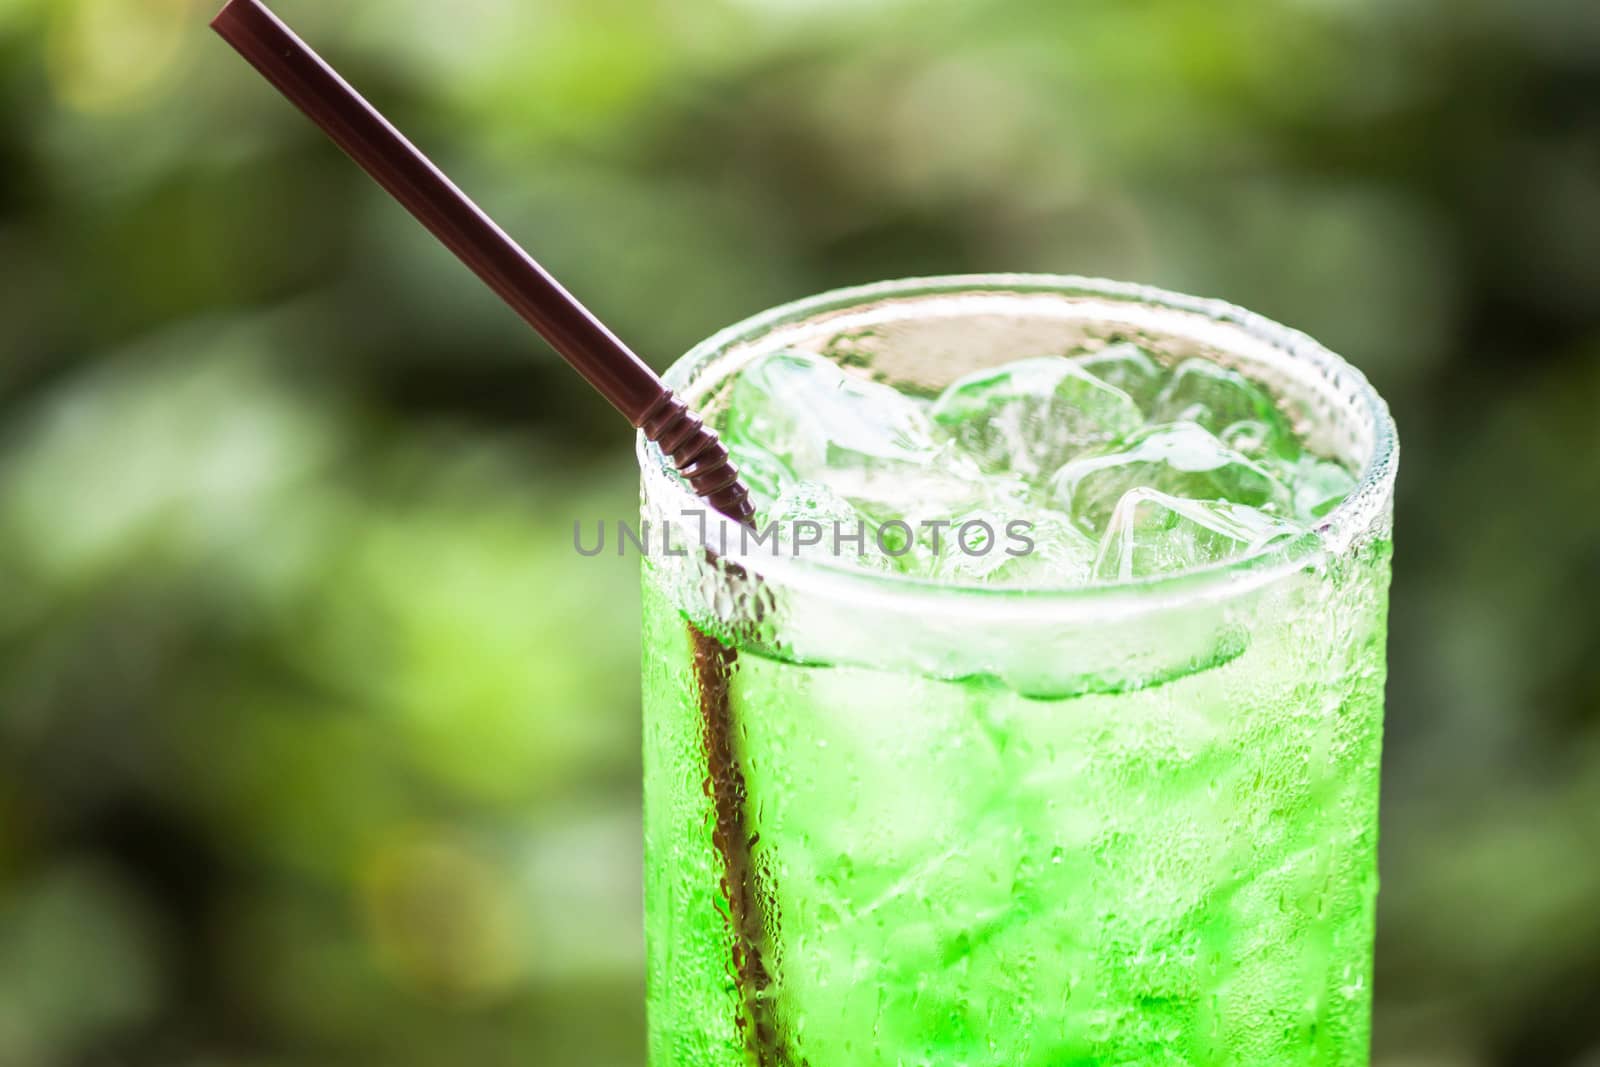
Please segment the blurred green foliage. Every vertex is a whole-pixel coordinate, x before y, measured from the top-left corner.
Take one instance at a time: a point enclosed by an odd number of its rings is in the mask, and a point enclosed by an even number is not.
[[[568,547],[573,518],[628,515],[635,498],[629,442],[614,416],[521,325],[203,27],[211,10],[192,0],[0,0],[0,1065],[641,1064],[635,564],[578,558]],[[988,269],[1115,275],[1231,299],[1313,332],[1366,370],[1395,408],[1404,444],[1392,632],[1376,1058],[1381,1067],[1593,1067],[1600,1062],[1600,375],[1600,7],[1591,0],[972,0],[959,4],[828,0],[282,0],[280,10],[658,367],[719,326],[787,298],[885,277]]]

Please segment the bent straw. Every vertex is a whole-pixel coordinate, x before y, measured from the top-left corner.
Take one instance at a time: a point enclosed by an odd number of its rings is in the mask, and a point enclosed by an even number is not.
[[[230,0],[210,25],[217,32],[551,344],[562,357],[668,456],[696,493],[716,510],[750,526],[755,516],[747,491],[721,442],[630,349],[585,308],[259,0]],[[736,752],[728,686],[736,654],[691,624],[689,630],[703,724],[709,792],[715,812],[713,840],[724,866],[723,889],[730,903],[734,966],[747,1014],[737,1019],[761,1067],[779,1067],[784,1061],[769,994],[770,979],[762,958],[767,932],[754,877],[746,785]]]
[[[647,365],[566,290],[307,45],[258,0],[231,0],[210,25],[539,333],[616,408],[669,456],[697,494],[718,510],[744,523],[754,518],[747,493],[717,436],[686,408]]]

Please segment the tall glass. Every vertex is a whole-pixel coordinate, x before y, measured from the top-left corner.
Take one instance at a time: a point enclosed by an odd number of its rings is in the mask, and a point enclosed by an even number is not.
[[[1359,373],[1309,338],[1235,307],[1134,286],[1067,277],[981,276],[896,282],[837,292],[772,310],[711,337],[672,368],[669,383],[713,415],[725,384],[752,358],[781,346],[813,351],[924,393],[978,368],[1129,339],[1170,360],[1199,355],[1242,370],[1278,393],[1316,451],[1350,462],[1359,487],[1307,537],[1256,557],[1175,576],[1074,589],[994,589],[856,572],[724,538],[652,446],[641,442],[644,518],[670,539],[644,562],[645,820],[650,1052],[652,1067],[941,1065],[1351,1067],[1368,1063],[1379,764],[1396,435],[1385,405]]]

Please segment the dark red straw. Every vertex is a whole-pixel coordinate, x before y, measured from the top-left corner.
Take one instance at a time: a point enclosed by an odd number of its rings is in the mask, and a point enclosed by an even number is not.
[[[747,524],[754,518],[748,494],[719,439],[665,385],[651,369],[534,260],[338,74],[258,0],[231,0],[210,24],[234,48],[531,325],[617,409],[663,449],[696,492],[719,511]]]

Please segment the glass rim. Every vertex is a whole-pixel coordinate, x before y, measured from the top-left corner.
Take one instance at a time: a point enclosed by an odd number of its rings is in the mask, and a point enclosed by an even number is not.
[[[1232,327],[1314,371],[1329,387],[1350,390],[1372,432],[1372,449],[1349,495],[1304,536],[1246,557],[1158,576],[1066,586],[999,586],[872,571],[791,556],[727,551],[722,556],[767,583],[798,592],[869,604],[924,599],[947,606],[958,599],[966,610],[1000,609],[1008,614],[1038,608],[1051,615],[1088,608],[1098,617],[1136,614],[1162,604],[1228,599],[1337,554],[1373,525],[1389,506],[1398,455],[1398,434],[1386,403],[1359,370],[1308,335],[1226,301],[1187,295],[1147,285],[1081,276],[1034,273],[986,273],[906,278],[838,288],[770,308],[730,325],[695,345],[664,372],[665,382],[693,408],[699,407],[698,376],[735,346],[756,342],[779,328],[896,299],[990,294],[1043,295],[1101,299],[1196,315]],[[650,498],[662,493],[676,512],[708,511],[658,448],[639,434],[635,448]]]

